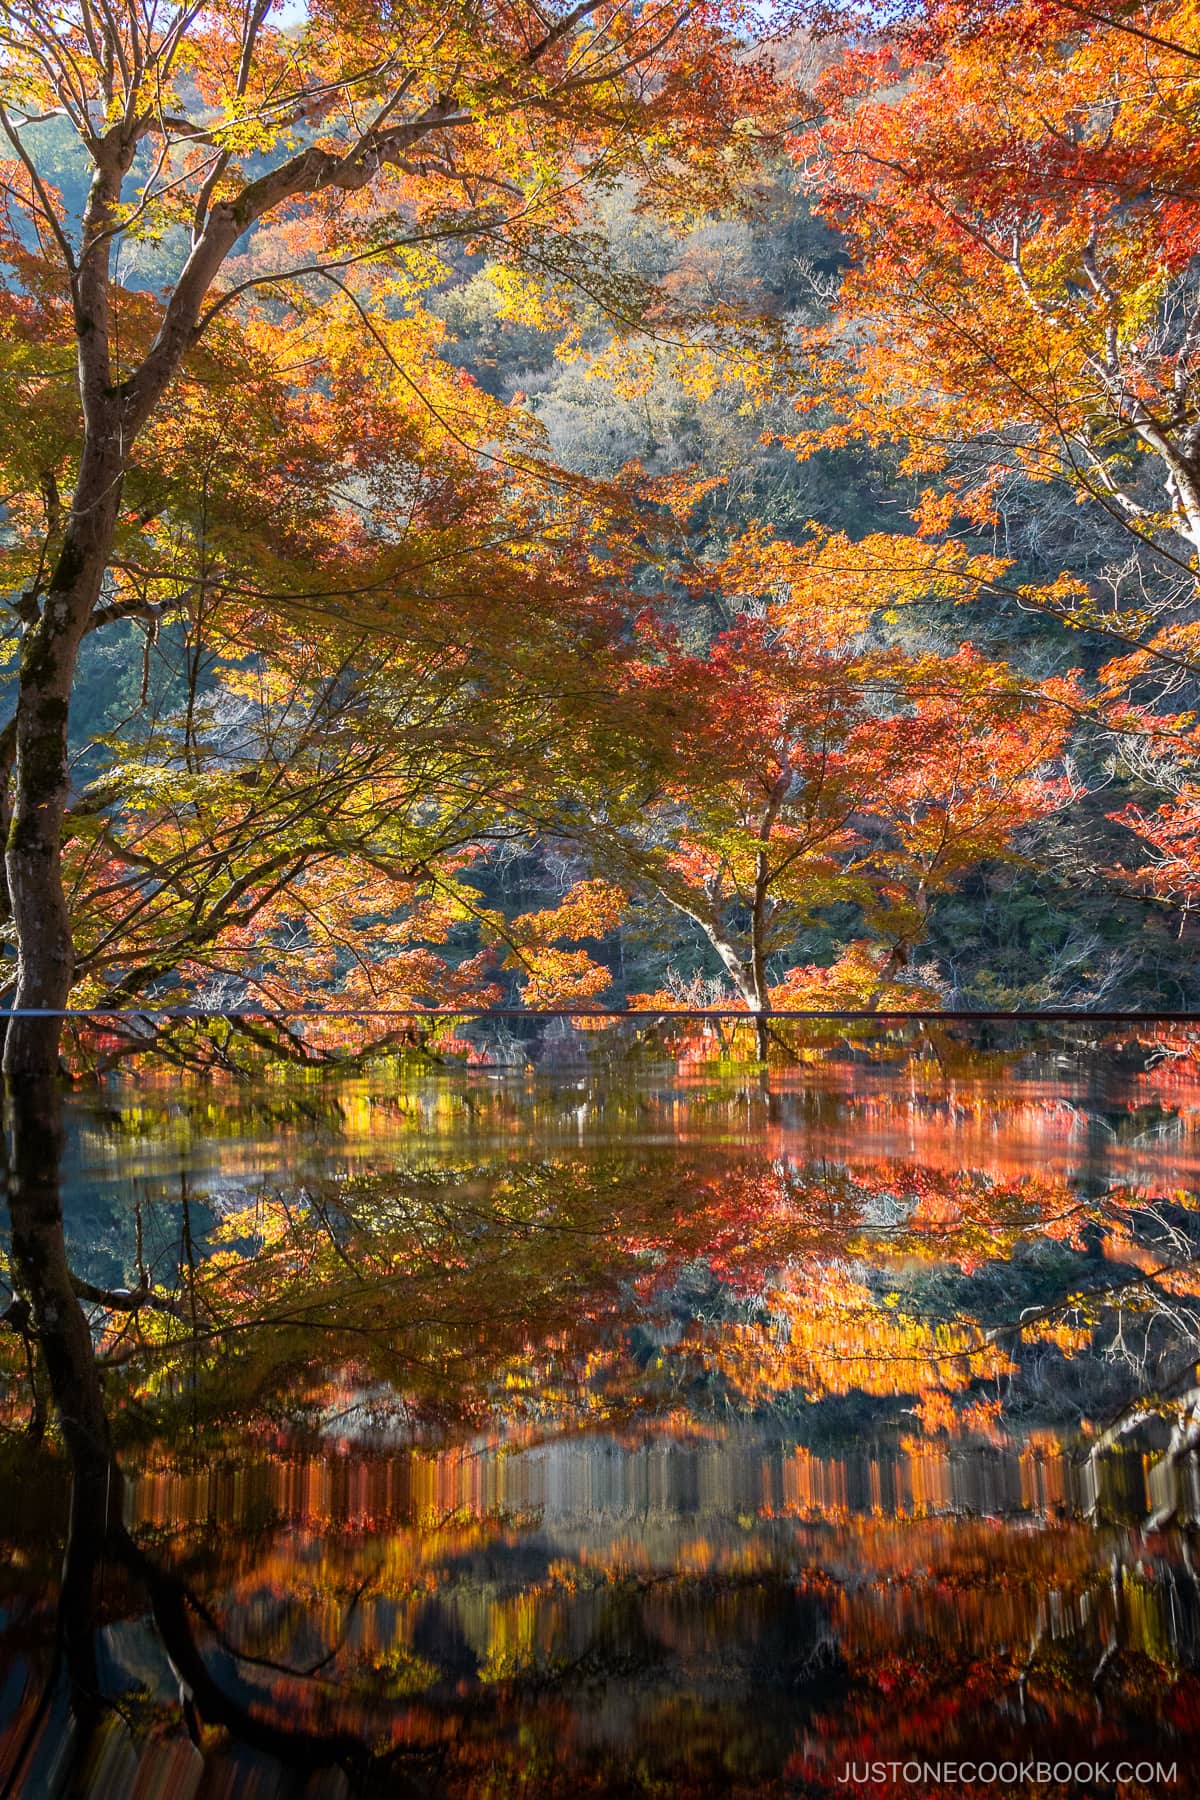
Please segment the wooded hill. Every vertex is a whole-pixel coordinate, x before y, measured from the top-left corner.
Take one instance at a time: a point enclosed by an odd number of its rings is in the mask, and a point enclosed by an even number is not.
[[[84,3],[54,29],[37,4],[2,6],[4,401],[7,939],[20,1004],[411,1005],[485,1003],[1171,1007],[1200,1004],[1192,919],[1200,860],[1194,756],[1195,559],[1200,542],[1194,150],[1200,29],[1189,6],[1150,4],[1085,15],[1054,0],[927,0],[879,36],[845,15],[756,41],[737,6],[655,6],[629,22],[595,7],[391,15],[339,4],[280,25],[267,5],[111,17]],[[44,1064],[57,1042],[9,1032],[9,1066]]]

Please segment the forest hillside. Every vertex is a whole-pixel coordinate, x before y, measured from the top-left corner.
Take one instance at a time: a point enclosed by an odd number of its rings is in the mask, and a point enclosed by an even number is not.
[[[663,4],[626,26],[594,6],[446,23],[414,4],[402,22],[343,5],[294,17],[265,5],[144,18],[104,52],[87,5],[54,32],[27,3],[4,7],[4,527],[3,929],[10,1003],[47,1012],[70,1006],[446,1006],[1185,1008],[1200,1004],[1193,915],[1200,889],[1200,791],[1194,777],[1200,211],[1190,186],[1200,42],[1190,9],[1161,0],[1102,16],[1031,0],[929,0],[888,25],[846,14],[757,22],[733,6]],[[55,1054],[10,1032],[9,1061]]]

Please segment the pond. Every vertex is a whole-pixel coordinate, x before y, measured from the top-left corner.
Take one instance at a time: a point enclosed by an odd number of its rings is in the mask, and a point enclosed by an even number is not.
[[[67,1091],[20,1091],[11,1099],[0,1370],[0,1785],[17,1795],[822,1795],[863,1793],[1189,1794],[1200,1747],[1200,1202],[1200,1029],[1144,1024],[974,1035],[948,1025],[793,1038],[763,1067],[700,1027],[560,1031],[414,1044],[345,1067],[176,1053],[165,1042],[130,1061],[100,1041]]]

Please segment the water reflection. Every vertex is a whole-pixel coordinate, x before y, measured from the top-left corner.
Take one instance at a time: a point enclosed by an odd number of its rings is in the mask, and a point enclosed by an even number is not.
[[[805,1793],[873,1791],[845,1771],[871,1761],[987,1754],[1076,1762],[1127,1752],[1190,1768],[1200,1719],[1200,1586],[1191,1546],[1200,1517],[1200,1269],[1200,1077],[1189,1053],[1126,1040],[1099,1053],[971,1051],[926,1041],[775,1072],[587,1064],[567,1072],[422,1069],[398,1060],[358,1075],[191,1081],[147,1071],[62,1095],[32,1086],[11,1095],[0,1535],[9,1572],[0,1624],[0,1779],[16,1793]]]

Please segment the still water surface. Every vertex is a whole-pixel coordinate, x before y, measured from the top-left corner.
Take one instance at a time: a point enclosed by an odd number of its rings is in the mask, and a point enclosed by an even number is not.
[[[631,1053],[581,1034],[569,1057],[458,1067],[395,1057],[354,1073],[195,1074],[152,1064],[78,1085],[63,1101],[61,1184],[53,1182],[55,1120],[40,1119],[47,1179],[12,1182],[3,1274],[14,1296],[0,1338],[0,1788],[23,1795],[758,1795],[935,1792],[923,1776],[878,1786],[878,1763],[1058,1765],[1059,1775],[979,1786],[979,1793],[1200,1793],[1200,1477],[1200,1043],[1166,1028],[979,1048],[942,1032],[830,1048],[776,1070]]]

